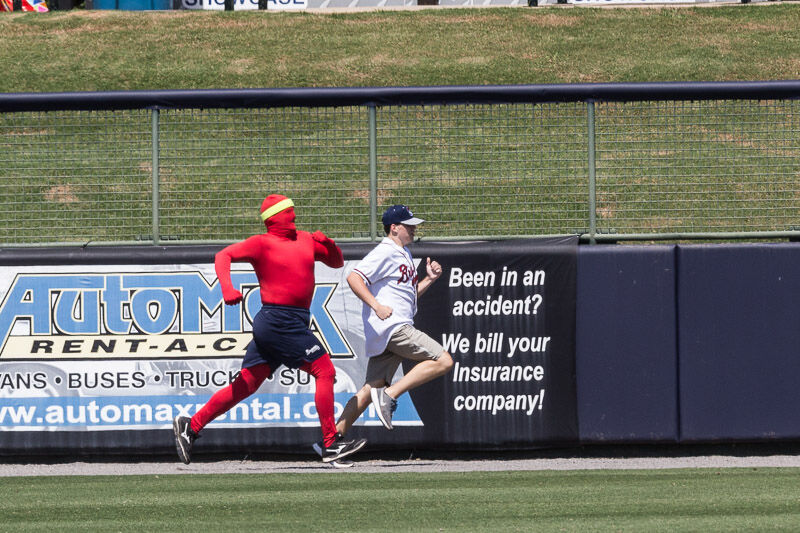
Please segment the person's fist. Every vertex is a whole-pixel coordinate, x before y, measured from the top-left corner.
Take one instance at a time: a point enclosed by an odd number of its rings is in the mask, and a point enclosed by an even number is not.
[[[376,308],[375,307],[375,312],[379,319],[385,320],[391,316],[394,310],[389,306],[378,304]]]
[[[223,288],[223,299],[227,305],[235,305],[241,302],[243,298],[242,294],[239,290],[231,288],[232,289],[224,290]]]
[[[329,241],[329,238],[321,231],[318,230],[311,234],[313,240],[314,240],[320,243],[324,244]]]
[[[426,268],[428,276],[433,280],[437,279],[441,276],[442,272],[442,266],[436,261],[432,261],[428,256],[426,264]]]

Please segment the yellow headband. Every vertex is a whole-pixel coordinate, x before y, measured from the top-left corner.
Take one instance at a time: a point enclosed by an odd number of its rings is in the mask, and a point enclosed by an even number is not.
[[[276,214],[290,207],[292,207],[295,205],[291,199],[287,198],[275,204],[264,211],[261,214],[262,221],[265,221]]]

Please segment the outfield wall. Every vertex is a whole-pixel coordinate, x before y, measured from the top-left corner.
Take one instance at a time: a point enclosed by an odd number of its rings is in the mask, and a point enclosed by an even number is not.
[[[789,440],[798,438],[800,315],[800,245],[795,243],[730,245],[578,246],[575,238],[469,243],[418,243],[413,249],[416,260],[435,257],[447,268],[443,278],[421,299],[417,324],[447,345],[458,365],[452,374],[408,394],[398,410],[396,430],[387,433],[369,410],[354,431],[368,438],[372,448],[507,449],[605,443],[676,443]],[[0,326],[4,332],[0,363],[0,453],[171,453],[170,413],[158,411],[166,406],[194,406],[226,383],[241,363],[234,349],[249,339],[246,319],[258,306],[257,291],[235,312],[218,304],[212,258],[218,247],[147,247],[119,248],[20,249],[0,251]],[[288,371],[266,385],[237,412],[238,419],[212,423],[198,442],[198,452],[307,451],[307,444],[320,438],[313,406],[313,384]],[[359,307],[343,280],[372,244],[343,244],[346,262],[344,270],[318,269],[312,326],[323,336],[337,367],[336,403],[343,404],[361,382],[364,367]],[[124,421],[121,414],[125,401],[153,409],[150,419]],[[254,284],[245,268],[233,275],[244,288]],[[120,330],[134,323],[139,335],[121,335]],[[20,418],[23,408],[36,411],[27,422]]]
[[[800,399],[800,298],[800,244],[774,244],[582,247],[579,252],[576,361],[580,440],[584,443],[767,441],[800,437],[800,416],[796,408]]]

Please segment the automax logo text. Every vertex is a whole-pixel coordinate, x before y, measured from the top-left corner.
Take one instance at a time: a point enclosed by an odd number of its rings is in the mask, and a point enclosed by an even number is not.
[[[141,358],[227,356],[240,356],[250,339],[249,324],[261,307],[257,279],[252,272],[232,272],[232,283],[245,294],[244,303],[233,306],[224,305],[218,281],[209,284],[200,272],[157,273],[65,274],[17,274],[0,308],[0,356],[4,359],[47,359],[83,356],[94,357],[134,357]],[[352,355],[352,350],[326,306],[336,287],[337,283],[321,283],[316,285],[311,306],[311,326],[332,356],[345,357]],[[20,333],[15,327],[20,322],[28,324],[27,332]]]

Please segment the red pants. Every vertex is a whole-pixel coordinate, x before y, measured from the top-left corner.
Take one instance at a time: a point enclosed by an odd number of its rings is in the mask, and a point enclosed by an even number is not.
[[[258,390],[263,381],[272,375],[273,369],[267,364],[259,364],[248,368],[243,368],[231,384],[215,393],[209,400],[191,419],[191,427],[197,434],[209,423]],[[336,433],[334,417],[334,384],[336,371],[327,353],[312,363],[305,363],[300,369],[315,377],[315,402],[322,430],[324,445],[329,446],[333,443]]]

